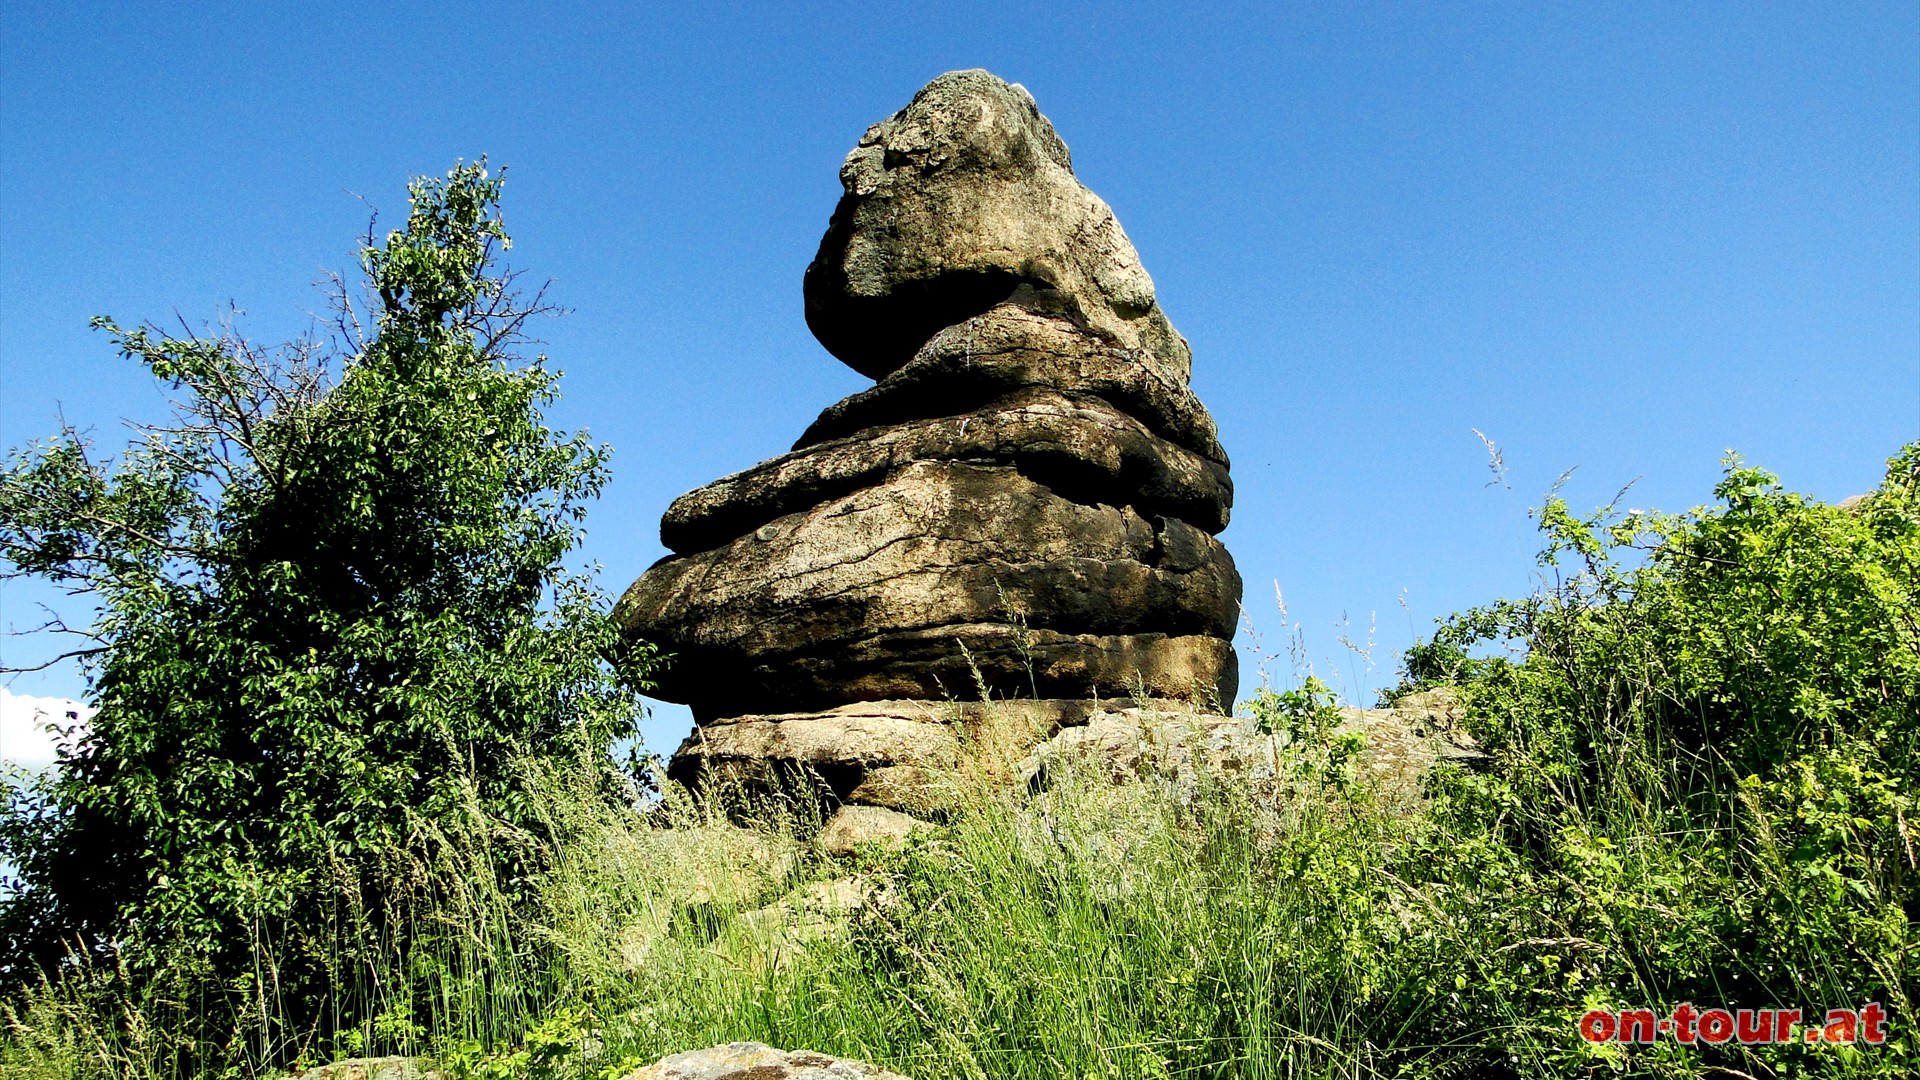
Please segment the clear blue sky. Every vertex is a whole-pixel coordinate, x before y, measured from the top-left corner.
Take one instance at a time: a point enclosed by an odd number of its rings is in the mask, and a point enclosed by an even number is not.
[[[1529,588],[1534,538],[1524,512],[1566,468],[1575,508],[1596,507],[1637,477],[1631,505],[1677,510],[1706,501],[1727,447],[1824,500],[1866,490],[1899,444],[1920,436],[1920,6],[1888,4],[1295,5],[837,4],[811,15],[799,5],[189,4],[44,5],[5,0],[0,35],[0,440],[14,446],[52,430],[56,408],[116,444],[120,417],[157,418],[159,393],[85,325],[88,317],[206,320],[232,299],[252,337],[272,341],[301,331],[325,269],[348,267],[370,203],[395,217],[409,177],[485,153],[506,166],[514,264],[552,283],[573,316],[542,328],[566,394],[556,418],[615,446],[616,482],[591,517],[588,549],[616,592],[661,554],[657,519],[674,495],[783,451],[821,408],[867,384],[814,344],[802,321],[800,279],[838,195],[837,166],[861,133],[941,71],[978,65],[1029,87],[1071,148],[1080,177],[1114,207],[1195,353],[1194,385],[1218,419],[1239,492],[1227,541],[1247,579],[1247,610],[1273,652],[1282,634],[1272,592],[1280,583],[1316,664],[1353,697],[1392,681],[1393,656],[1440,614]],[[1338,643],[1343,615],[1357,644],[1377,612],[1376,670],[1369,675]],[[16,694],[78,694],[73,671],[15,680]],[[11,588],[0,621],[31,626],[40,592]],[[652,748],[670,752],[686,714],[668,708],[649,725]],[[1512,488],[1492,487],[1477,427],[1503,448]],[[4,647],[15,664],[45,647],[15,640]]]

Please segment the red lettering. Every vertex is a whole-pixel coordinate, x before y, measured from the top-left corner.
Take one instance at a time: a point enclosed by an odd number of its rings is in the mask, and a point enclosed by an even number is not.
[[[1800,1023],[1803,1017],[1802,1011],[1798,1009],[1780,1009],[1773,1011],[1774,1021],[1774,1038],[1776,1042],[1785,1043],[1791,1040],[1793,1027]]]
[[[1739,1009],[1713,1008],[1702,1011],[1689,1002],[1676,1006],[1669,1018],[1661,1018],[1649,1009],[1625,1009],[1616,1013],[1597,1009],[1582,1014],[1578,1026],[1582,1039],[1591,1043],[1613,1042],[1651,1044],[1670,1032],[1681,1045],[1702,1042],[1717,1046],[1735,1039],[1746,1045],[1791,1043],[1798,1028],[1805,1043],[1849,1045],[1862,1041],[1877,1046],[1887,1041],[1887,1012],[1879,1002],[1867,1002],[1857,1010],[1835,1009],[1826,1011],[1823,1024],[1818,1018],[1808,1023],[1801,1009]]]
[[[1616,1031],[1616,1022],[1613,1014],[1602,1010],[1591,1010],[1583,1015],[1579,1024],[1579,1030],[1582,1037],[1590,1042],[1605,1042],[1613,1039]]]
[[[1655,1041],[1657,1028],[1656,1017],[1651,1010],[1624,1010],[1619,1015],[1618,1041],[1625,1042],[1651,1043]]]
[[[1683,1003],[1675,1008],[1673,1015],[1676,1041],[1685,1044],[1691,1044],[1696,1041],[1695,1024],[1699,1012],[1689,1003]]]
[[[1860,1009],[1860,1019],[1863,1029],[1861,1036],[1866,1043],[1879,1045],[1884,1042],[1886,1037],[1885,1020],[1886,1014],[1879,1003],[1869,1002]]]

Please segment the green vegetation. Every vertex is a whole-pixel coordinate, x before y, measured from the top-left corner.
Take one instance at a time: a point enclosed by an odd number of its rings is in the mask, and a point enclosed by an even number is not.
[[[81,651],[97,713],[86,737],[47,777],[15,791],[0,822],[0,850],[20,875],[0,909],[7,951],[0,968],[16,982],[55,969],[67,993],[130,995],[127,1032],[148,1062],[272,1059],[379,1013],[422,946],[439,943],[446,905],[477,887],[497,896],[505,920],[523,903],[555,838],[521,780],[528,763],[561,762],[590,776],[608,798],[621,782],[608,748],[631,731],[639,704],[604,662],[614,642],[590,580],[563,570],[584,506],[606,481],[605,450],[542,425],[557,376],[511,355],[540,298],[523,303],[490,265],[507,238],[496,215],[501,180],[477,164],[413,183],[406,227],[362,251],[370,312],[337,291],[334,339],[263,350],[229,335],[182,338],[96,319],[123,352],[177,392],[174,422],[145,430],[115,464],[101,464],[79,431],[16,453],[0,477],[0,551],[10,575],[38,575],[93,600],[99,612]],[[482,819],[495,836],[483,881],[448,874],[458,833]],[[474,979],[465,956],[435,955],[434,978]]]
[[[554,569],[572,542],[571,510],[601,479],[598,452],[538,426],[551,378],[502,364],[500,283],[484,275],[497,184],[471,168],[417,188],[410,225],[367,258],[383,314],[337,382],[232,413],[246,453],[228,458],[193,434],[230,380],[264,369],[240,346],[115,330],[124,348],[188,390],[188,421],[104,474],[72,435],[19,459],[0,489],[0,535],[16,568],[87,584],[104,600],[95,736],[8,818],[6,840],[27,884],[8,909],[20,942],[86,941],[70,960],[11,968],[0,1069],[24,1077],[266,1076],[352,1054],[426,1053],[456,1077],[615,1077],[667,1053],[743,1038],[867,1059],[917,1077],[1908,1076],[1920,1069],[1916,995],[1920,726],[1920,444],[1902,450],[1873,496],[1846,510],[1791,495],[1766,474],[1730,462],[1715,505],[1680,515],[1576,515],[1549,501],[1539,591],[1455,616],[1408,656],[1406,690],[1453,687],[1486,762],[1440,768],[1417,801],[1372,789],[1318,682],[1249,703],[1262,728],[1292,737],[1274,780],[1201,772],[1196,785],[1068,773],[1041,795],[1006,790],[1009,748],[984,739],[943,829],[839,862],[804,841],[821,808],[795,798],[728,820],[682,800],[623,801],[607,748],[632,704],[594,657],[612,647],[589,585]],[[1890,1014],[1886,1046],[1589,1045],[1576,1028],[1588,1008],[1854,1008],[1874,1000]],[[117,850],[126,861],[71,859],[80,850]]]

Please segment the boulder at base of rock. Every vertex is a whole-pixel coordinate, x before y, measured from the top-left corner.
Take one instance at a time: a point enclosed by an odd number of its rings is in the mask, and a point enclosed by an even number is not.
[[[737,1042],[713,1048],[674,1055],[629,1074],[622,1080],[908,1080],[899,1074],[859,1062],[806,1051],[781,1051],[759,1043]]]
[[[774,791],[813,790],[831,804],[848,803],[926,814],[946,808],[955,771],[965,761],[981,762],[983,746],[1015,760],[1061,728],[1083,724],[1104,706],[1092,700],[1024,700],[986,703],[890,700],[847,705],[821,712],[731,717],[695,728],[674,754],[668,773],[673,780],[696,789],[756,795]]]
[[[818,849],[824,854],[837,857],[851,856],[865,847],[898,848],[914,835],[928,830],[930,825],[908,814],[878,806],[862,805],[847,805],[841,807],[824,825],[816,841]]]
[[[1112,707],[1090,714],[1082,724],[1063,728],[1036,746],[1019,769],[1029,791],[1039,792],[1052,785],[1064,771],[1078,771],[1112,783],[1128,783],[1154,777],[1171,780],[1182,790],[1193,791],[1198,769],[1214,775],[1235,775],[1259,788],[1285,781],[1290,739],[1285,732],[1264,732],[1252,717],[1216,715],[1158,702],[1144,707]],[[1472,768],[1486,757],[1458,725],[1462,711],[1457,695],[1445,689],[1407,695],[1380,709],[1341,708],[1337,733],[1357,733],[1364,739],[1354,763],[1356,779],[1382,794],[1397,797],[1418,797],[1427,775],[1442,762]]]
[[[318,1067],[296,1076],[292,1080],[447,1080],[447,1074],[430,1067],[425,1060],[396,1056],[392,1057],[349,1059]]]

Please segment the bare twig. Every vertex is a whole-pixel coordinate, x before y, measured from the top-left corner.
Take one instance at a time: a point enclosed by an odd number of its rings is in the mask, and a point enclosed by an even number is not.
[[[0,666],[0,674],[17,674],[44,670],[71,659],[102,653],[108,650],[108,646],[98,646],[84,649],[72,650],[58,655],[41,664],[21,667],[7,666]]]
[[[1482,442],[1489,455],[1489,468],[1494,478],[1484,485],[1490,487],[1497,485],[1510,489],[1507,476],[1508,472],[1504,459],[1504,452],[1496,446],[1495,442],[1476,428],[1471,428],[1472,433]]]

